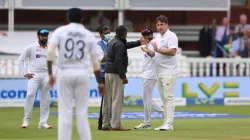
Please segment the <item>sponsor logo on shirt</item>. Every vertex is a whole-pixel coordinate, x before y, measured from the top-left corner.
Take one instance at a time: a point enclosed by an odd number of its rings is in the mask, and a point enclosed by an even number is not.
[[[46,55],[36,54],[36,58],[47,58],[47,56]]]

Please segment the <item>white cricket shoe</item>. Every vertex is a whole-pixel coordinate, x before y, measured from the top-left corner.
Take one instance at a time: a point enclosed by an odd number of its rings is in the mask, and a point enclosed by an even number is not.
[[[151,125],[147,125],[143,123],[142,123],[139,125],[134,127],[134,129],[151,129]]]
[[[52,125],[49,125],[46,123],[42,124],[39,124],[38,128],[43,129],[52,129]]]
[[[154,130],[159,131],[169,131],[174,130],[173,127],[173,126],[166,124],[163,125],[159,127],[154,129]]]
[[[21,127],[21,128],[25,129],[29,127],[30,123],[29,125],[29,121],[24,121]]]

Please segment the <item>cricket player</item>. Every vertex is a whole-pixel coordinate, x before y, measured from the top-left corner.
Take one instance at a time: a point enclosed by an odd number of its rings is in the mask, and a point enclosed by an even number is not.
[[[69,24],[60,27],[55,30],[53,34],[50,42],[48,48],[48,62],[49,82],[51,86],[54,84],[55,80],[52,74],[52,63],[54,51],[57,46],[58,48],[58,61],[59,65],[57,78],[58,82],[58,140],[71,140],[72,132],[73,103],[75,103],[76,111],[77,127],[80,140],[91,140],[91,135],[90,128],[88,120],[88,110],[89,86],[89,77],[88,54],[91,54],[92,63],[95,75],[99,83],[98,86],[100,95],[103,96],[104,92],[104,85],[101,78],[100,67],[96,53],[97,42],[93,34],[82,25],[83,19],[83,10],[76,8],[70,8],[67,14],[67,17]]]
[[[156,72],[158,80],[158,87],[161,97],[163,103],[164,113],[164,121],[163,125],[159,127],[154,129],[155,130],[163,130],[167,131],[172,130],[174,129],[173,125],[174,117],[175,106],[174,105],[174,94],[173,92],[176,80],[177,75],[179,70],[178,67],[178,60],[177,55],[178,43],[178,39],[175,33],[174,33],[168,29],[168,19],[164,16],[162,15],[156,18],[156,26],[158,31],[161,35],[159,39],[158,39],[154,42],[152,42],[152,46],[154,47],[154,51],[151,50],[147,48],[143,49],[149,56],[154,57],[155,60]]]
[[[144,113],[144,122],[139,125],[134,127],[134,129],[151,129],[151,107],[155,109],[157,111],[161,113],[163,112],[163,108],[160,105],[156,100],[152,99],[152,96],[153,90],[157,81],[157,77],[155,73],[155,63],[153,57],[151,57],[146,53],[144,53],[143,56],[144,56],[143,67],[143,72],[142,76],[143,80],[143,95]],[[153,42],[153,32],[151,29],[147,28],[143,30],[142,29],[141,33],[144,39],[148,40],[149,43],[147,44],[149,48],[153,50],[153,47],[151,43]],[[142,49],[144,49],[143,46]]]
[[[37,31],[38,41],[27,46],[18,59],[20,72],[28,79],[27,97],[26,97],[24,109],[24,116],[23,123],[21,127],[22,128],[27,128],[29,127],[32,114],[33,105],[35,100],[36,94],[38,89],[40,89],[40,117],[39,128],[51,129],[52,127],[53,126],[47,124],[47,122],[50,110],[50,90],[48,86],[48,83],[49,79],[47,74],[48,70],[47,63],[47,53],[46,55],[47,47],[47,43],[48,39],[49,31],[45,29],[41,29]],[[28,59],[30,63],[30,73],[27,73],[25,68],[24,66],[24,62]],[[56,67],[54,73],[55,74],[56,72]]]

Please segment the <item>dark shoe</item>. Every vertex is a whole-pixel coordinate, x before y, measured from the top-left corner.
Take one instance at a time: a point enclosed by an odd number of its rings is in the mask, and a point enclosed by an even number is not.
[[[130,131],[130,129],[124,128],[112,128],[113,131]]]

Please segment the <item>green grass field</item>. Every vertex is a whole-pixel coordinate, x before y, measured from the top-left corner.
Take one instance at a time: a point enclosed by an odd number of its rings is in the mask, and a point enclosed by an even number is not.
[[[97,131],[97,120],[91,119],[89,120],[91,125],[92,137],[93,140],[250,140],[250,118],[246,118],[244,119],[175,119],[174,125],[175,131],[164,131],[144,130],[133,130],[128,132],[106,131]],[[49,124],[53,125],[53,129],[51,130],[38,129],[39,113],[39,108],[35,108],[33,112],[33,118],[31,123],[31,127],[27,129],[21,129],[20,127],[22,123],[23,113],[23,108],[0,108],[0,118],[1,122],[0,129],[0,140],[57,140],[57,116],[50,116],[49,120]],[[177,107],[176,110],[181,111],[195,111],[217,113],[224,113],[233,114],[246,115],[250,116],[250,106],[206,106],[199,107]],[[142,122],[142,120],[123,120],[122,123],[124,127],[128,128],[132,128]],[[142,111],[143,108],[139,107],[124,107],[123,111]],[[79,140],[77,133],[75,120],[74,118],[73,135],[73,140]],[[162,124],[162,120],[152,120],[152,128],[157,127]],[[90,108],[88,112],[98,112],[99,108]],[[57,112],[57,108],[51,108],[51,112]]]

